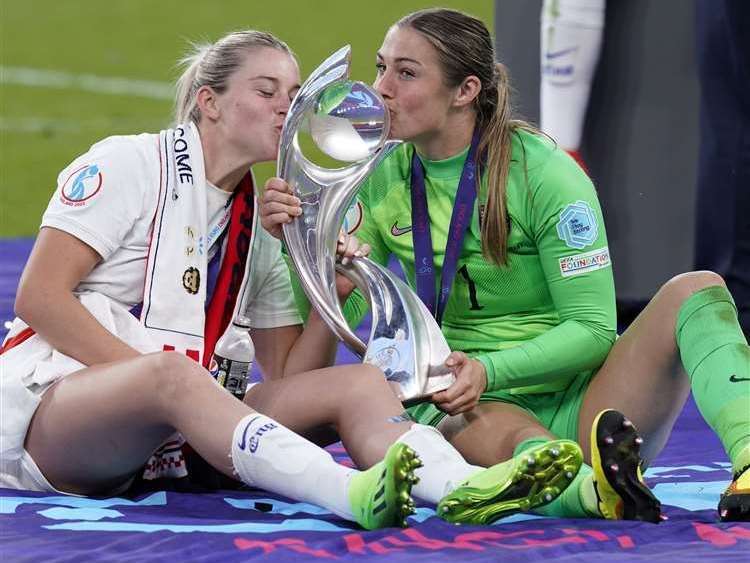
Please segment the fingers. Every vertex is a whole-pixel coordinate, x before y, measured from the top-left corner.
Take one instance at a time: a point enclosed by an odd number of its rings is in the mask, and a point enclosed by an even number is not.
[[[300,199],[293,195],[290,187],[285,181],[279,178],[271,178],[266,182],[264,191],[261,199],[260,212],[262,226],[270,233],[277,237],[281,237],[281,226],[290,222],[296,217],[302,214],[301,202]]]
[[[288,183],[284,180],[280,178],[276,177],[272,177],[267,180],[264,187],[264,194],[272,192],[292,194],[292,190]]]
[[[365,243],[359,246],[359,249],[353,254],[357,257],[365,257],[369,255],[371,248],[369,244]]]
[[[469,392],[469,393],[462,394],[453,400],[444,402],[436,403],[436,407],[442,411],[452,415],[468,411],[474,408],[478,402],[478,397],[473,393]]]
[[[454,351],[449,354],[445,361],[444,365],[449,368],[459,368],[466,363],[469,358],[466,354],[460,351]]]
[[[361,244],[357,238],[342,231],[339,236],[336,252],[338,256],[342,257],[341,263],[345,265],[348,264],[351,258],[367,256],[370,251],[370,245],[366,244]]]
[[[436,405],[438,409],[452,416],[454,415],[461,414],[471,411],[477,404],[477,402],[470,400],[464,401],[456,401],[452,403],[442,404]]]
[[[473,382],[471,363],[467,355],[462,352],[453,352],[446,358],[445,365],[453,370],[456,376],[455,382],[447,389],[433,395],[432,400],[436,407],[445,412],[452,415],[468,411],[475,407],[478,402],[481,393]]]
[[[438,403],[443,403],[447,404],[456,401],[457,399],[471,390],[471,385],[465,378],[457,378],[455,382],[446,390],[433,394],[433,402]]]
[[[261,206],[261,216],[267,217],[278,214],[282,214],[289,216],[290,220],[295,217],[301,215],[302,211],[299,199],[293,196],[288,196],[284,195],[284,198],[291,198],[291,200],[282,202],[281,201],[263,200]]]

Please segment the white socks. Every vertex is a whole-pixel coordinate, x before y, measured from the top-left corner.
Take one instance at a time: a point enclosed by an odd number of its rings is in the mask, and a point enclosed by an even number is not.
[[[262,488],[291,498],[319,505],[344,518],[354,521],[348,494],[349,482],[356,470],[341,465],[335,462],[329,453],[275,421],[261,414],[253,413],[240,420],[233,434],[231,457],[236,473],[244,483]]]
[[[599,57],[603,35],[605,11],[605,0],[544,0],[541,24],[541,60],[540,121],[541,129],[551,135],[565,150],[577,150],[580,146],[587,105],[594,73]]]
[[[415,471],[420,480],[412,489],[413,495],[429,502],[437,504],[443,497],[451,492],[472,475],[485,468],[468,464],[461,455],[442,435],[438,430],[430,426],[414,424],[409,431],[399,437],[398,441],[411,447],[421,459],[423,466]]]
[[[233,434],[231,457],[236,473],[243,482],[295,499],[319,505],[344,518],[354,520],[348,495],[349,483],[356,470],[337,464],[327,452],[275,421],[261,414],[253,413],[240,420]],[[484,468],[467,463],[455,448],[433,427],[415,424],[397,440],[413,448],[425,464],[415,472],[421,481],[412,488],[413,495],[435,504],[471,476]]]

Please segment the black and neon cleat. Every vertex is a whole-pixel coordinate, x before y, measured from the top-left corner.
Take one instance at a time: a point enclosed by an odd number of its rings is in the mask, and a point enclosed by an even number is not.
[[[732,482],[727,489],[721,496],[718,508],[719,516],[722,521],[750,521],[750,464],[735,474]]]
[[[604,518],[616,520],[637,520],[658,523],[665,519],[661,513],[661,505],[644,482],[641,471],[640,447],[643,442],[633,424],[620,412],[613,410],[603,410],[596,418],[592,426],[591,437],[591,457],[594,485],[597,495],[599,510]]]

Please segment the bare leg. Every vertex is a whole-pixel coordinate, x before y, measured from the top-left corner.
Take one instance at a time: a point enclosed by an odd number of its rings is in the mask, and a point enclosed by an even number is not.
[[[277,420],[294,431],[303,433],[325,424],[334,423],[357,465],[366,469],[381,460],[390,445],[411,426],[410,422],[393,423],[387,420],[403,412],[403,408],[387,386],[381,372],[370,366],[350,366],[320,370],[255,386],[247,396],[247,405],[235,400],[214,384],[201,366],[175,352],[144,356],[130,361],[88,368],[67,377],[47,392],[33,419],[25,446],[49,481],[58,488],[86,494],[110,490],[130,478],[166,438],[177,428],[209,463],[231,476],[233,469],[227,455],[233,430],[243,417],[255,410]]]
[[[610,408],[620,411],[633,421],[643,438],[642,455],[646,463],[654,459],[663,448],[690,391],[690,383],[681,363],[675,337],[675,324],[682,303],[694,293],[706,287],[725,284],[719,275],[709,272],[692,272],[677,276],[665,284],[627,330],[615,343],[606,361],[592,381],[585,395],[579,419],[579,441],[589,463],[591,426],[598,412]]]
[[[487,467],[511,458],[517,445],[527,439],[537,437],[548,437],[552,440],[556,439],[539,421],[527,412],[515,405],[498,402],[483,402],[467,413],[444,418],[438,426],[439,430],[470,463]]]
[[[232,433],[240,420],[252,411],[217,386],[202,367],[179,353],[168,352],[147,355],[131,360],[87,368],[65,378],[46,392],[32,420],[26,439],[25,447],[49,481],[57,488],[78,494],[97,494],[110,490],[131,478],[159,445],[177,428],[205,459],[219,470],[231,476],[233,469],[227,453],[231,450]]]
[[[369,529],[405,524],[405,515],[414,507],[409,492],[414,479],[413,469],[418,463],[412,450],[402,443],[390,448],[384,461],[366,472],[358,472],[335,463],[331,456],[276,421],[257,413],[219,387],[204,368],[180,354],[167,352],[142,356],[132,360],[85,369],[69,376],[47,391],[31,423],[25,446],[53,486],[74,494],[105,494],[131,477],[166,436],[177,429],[208,463],[228,475],[238,474],[243,481],[297,499],[318,504]]]
[[[382,459],[388,447],[411,427],[411,422],[393,422],[388,420],[403,413],[403,407],[390,389],[381,371],[369,365],[347,365],[313,371],[256,385],[248,393],[245,402],[254,409],[278,421],[298,433],[305,434],[323,424],[333,424],[354,462],[361,468],[367,468]]]

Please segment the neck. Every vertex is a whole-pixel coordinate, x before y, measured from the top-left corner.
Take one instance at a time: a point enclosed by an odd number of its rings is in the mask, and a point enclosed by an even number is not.
[[[466,113],[456,116],[452,119],[448,119],[438,131],[429,134],[420,139],[415,139],[413,142],[420,156],[430,160],[441,160],[449,158],[463,151],[471,142],[476,119],[474,113]]]
[[[255,160],[239,153],[234,147],[220,136],[218,132],[209,127],[205,128],[199,127],[201,142],[204,158],[206,180],[223,191],[233,192],[253,164]]]

